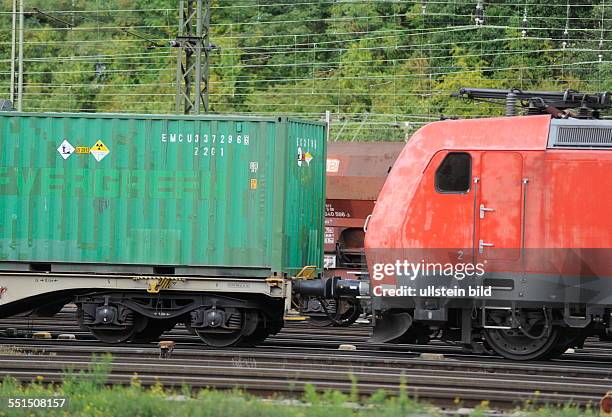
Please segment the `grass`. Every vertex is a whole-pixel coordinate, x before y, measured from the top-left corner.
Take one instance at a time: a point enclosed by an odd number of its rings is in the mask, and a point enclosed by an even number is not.
[[[408,396],[405,389],[400,389],[400,395],[390,396],[381,391],[365,398],[358,395],[356,380],[352,376],[353,388],[349,394],[332,391],[319,392],[312,386],[307,387],[300,400],[278,398],[264,399],[239,391],[219,391],[207,389],[195,392],[186,386],[178,390],[167,390],[160,383],[144,388],[136,375],[129,386],[111,386],[105,384],[113,362],[109,354],[93,358],[89,370],[76,373],[68,370],[63,381],[60,385],[46,384],[43,377],[38,377],[29,384],[23,384],[7,376],[0,385],[0,397],[2,401],[0,416],[51,416],[74,417],[291,417],[407,417],[411,415],[442,415],[435,408],[418,402]],[[591,409],[581,409],[570,404],[537,408],[527,404],[514,415],[525,417],[594,417],[598,414]],[[67,407],[60,409],[7,409],[7,397],[45,397],[64,396],[69,399]],[[487,416],[488,406],[484,401],[472,414],[473,417]]]

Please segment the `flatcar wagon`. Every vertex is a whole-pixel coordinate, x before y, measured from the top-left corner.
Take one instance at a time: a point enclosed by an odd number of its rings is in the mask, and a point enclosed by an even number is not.
[[[67,302],[76,302],[80,324],[105,343],[153,339],[179,322],[187,323],[209,346],[254,345],[282,327],[284,314],[290,309],[291,277],[320,272],[322,261],[326,141],[326,124],[278,117],[184,116],[0,112],[0,317],[16,314],[53,315]]]

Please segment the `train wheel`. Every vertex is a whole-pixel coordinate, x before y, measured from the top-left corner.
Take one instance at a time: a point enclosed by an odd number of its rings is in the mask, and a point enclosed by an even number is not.
[[[245,336],[238,342],[238,345],[244,347],[254,347],[261,344],[270,334],[269,329],[262,323],[260,323],[255,330],[251,335]]]
[[[564,328],[561,332],[559,339],[555,346],[550,351],[548,354],[548,358],[552,359],[557,358],[564,354],[569,348],[582,347],[586,338],[586,334],[580,329],[570,329]]]
[[[159,340],[160,336],[165,332],[170,330],[176,325],[176,321],[169,319],[149,319],[147,324],[142,331],[136,333],[131,336],[130,341],[137,343],[147,343]]]
[[[532,311],[520,313],[525,317],[524,323],[521,323],[521,328],[509,329],[485,329],[484,335],[486,342],[491,349],[499,355],[512,360],[528,360],[547,359],[558,345],[561,334],[560,328],[550,325],[550,319],[546,317],[544,312]]]
[[[95,338],[105,343],[112,344],[120,343],[128,340],[144,328],[146,328],[148,321],[146,317],[136,314],[132,323],[121,326],[89,326],[88,329]]]
[[[196,333],[205,344],[211,347],[221,348],[236,345],[243,337],[242,333],[242,329],[238,330],[220,331],[222,330],[216,331],[195,329]]]
[[[239,314],[233,314],[227,324],[232,321],[232,327],[214,327],[194,328],[196,333],[206,345],[213,347],[220,348],[238,345],[245,336],[245,334],[253,334],[261,323],[257,311],[244,310]]]

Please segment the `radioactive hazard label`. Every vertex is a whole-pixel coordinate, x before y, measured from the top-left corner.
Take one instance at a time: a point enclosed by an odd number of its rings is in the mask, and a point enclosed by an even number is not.
[[[100,161],[107,156],[110,152],[109,150],[104,143],[100,140],[99,140],[91,147],[90,152],[98,162]]]

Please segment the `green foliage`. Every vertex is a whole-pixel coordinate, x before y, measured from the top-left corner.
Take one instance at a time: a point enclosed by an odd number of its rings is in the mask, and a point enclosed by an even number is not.
[[[502,107],[461,102],[449,96],[462,86],[559,90],[571,88],[583,91],[612,90],[612,65],[609,59],[611,6],[597,0],[585,0],[568,8],[566,0],[519,3],[511,1],[485,2],[484,26],[475,25],[475,1],[444,2],[407,1],[213,0],[210,41],[217,47],[210,52],[210,99],[212,112],[293,113],[319,118],[327,109],[335,114],[331,137],[341,140],[402,140],[423,123],[445,116],[485,116],[502,114]],[[169,45],[177,33],[178,19],[177,0],[26,0],[24,109],[28,111],[77,111],[174,113],[175,109],[177,50]],[[10,80],[11,12],[0,13],[0,97],[8,97]],[[3,11],[11,11],[12,0],[0,0]],[[42,9],[48,15],[32,12],[35,7]]]

